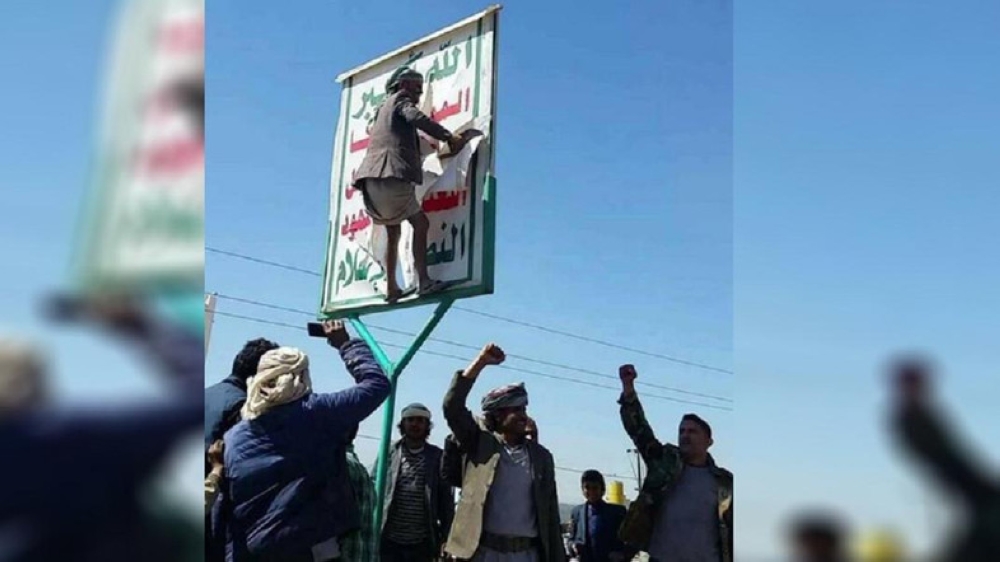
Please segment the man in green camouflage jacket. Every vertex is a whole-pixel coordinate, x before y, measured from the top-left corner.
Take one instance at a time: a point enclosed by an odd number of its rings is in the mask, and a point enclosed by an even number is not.
[[[711,427],[694,413],[683,416],[678,433],[678,445],[660,443],[653,434],[635,390],[636,369],[631,365],[624,365],[618,371],[624,389],[619,401],[621,418],[626,431],[640,452],[648,469],[638,497],[631,505],[620,531],[620,538],[630,546],[649,553],[652,562],[733,562],[733,474],[716,465],[708,450],[712,444]]]

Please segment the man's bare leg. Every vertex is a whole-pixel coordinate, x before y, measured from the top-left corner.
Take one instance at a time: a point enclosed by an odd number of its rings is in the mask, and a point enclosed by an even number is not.
[[[429,221],[425,213],[421,212],[413,216],[409,220],[413,229],[412,249],[415,268],[418,276],[420,289],[423,289],[431,285],[434,281],[430,278],[426,261],[427,244],[429,225]]]
[[[401,236],[401,225],[386,225],[387,237],[388,239],[386,257],[387,300],[391,302],[397,300],[401,294],[401,290],[396,279],[396,272],[398,260],[398,248]]]

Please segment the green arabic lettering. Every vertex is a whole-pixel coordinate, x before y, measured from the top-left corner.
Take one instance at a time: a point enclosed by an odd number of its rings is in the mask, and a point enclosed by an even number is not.
[[[343,286],[346,288],[354,283],[356,274],[354,253],[347,249],[344,262],[340,265],[346,270],[346,281]]]
[[[357,281],[367,280],[371,282],[376,280],[380,277],[377,275],[373,277],[369,278],[371,268],[374,263],[370,256],[366,255],[363,260],[358,260],[356,266],[355,277]]]
[[[439,73],[441,72],[439,68],[439,63],[438,59],[435,59],[431,69],[427,72],[427,82],[430,83],[434,82]]]
[[[369,105],[370,97],[373,91],[368,91],[370,92],[365,92],[362,96],[362,107],[356,113],[351,116],[353,119],[357,119],[364,115]]]
[[[191,206],[182,204],[167,198],[156,198],[144,202],[137,212],[126,215],[120,227],[123,238],[129,239],[130,243],[140,244],[152,241],[163,241],[176,243],[195,241],[204,237],[204,212]]]
[[[434,63],[431,69],[428,73],[427,78],[428,83],[452,76],[457,71],[461,49],[457,46],[450,51],[451,56],[449,61],[449,52],[445,51],[443,55],[443,60],[439,59],[435,59]],[[439,67],[439,63],[443,63],[443,68]]]
[[[363,117],[364,115],[366,120],[371,120],[371,114],[369,109],[377,109],[384,101],[386,97],[386,93],[376,94],[373,86],[373,88],[362,95],[362,106],[359,111],[351,116],[354,120]]]
[[[427,266],[431,266],[439,264],[438,258],[437,243],[435,242],[429,244],[427,250],[425,259]]]
[[[338,292],[346,278],[346,269],[345,265],[342,260],[338,265],[338,271],[336,281],[335,289],[334,293]]]
[[[472,62],[472,41],[473,37],[471,34],[466,41],[466,67],[467,69],[471,66]]]
[[[368,279],[371,284],[385,277],[385,272],[383,267],[380,264],[378,268],[378,273],[372,276]]]

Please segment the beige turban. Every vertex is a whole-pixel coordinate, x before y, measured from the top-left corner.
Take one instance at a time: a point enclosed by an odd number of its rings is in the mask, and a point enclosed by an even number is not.
[[[256,374],[248,380],[248,388],[247,399],[242,410],[242,419],[251,420],[265,413],[271,408],[296,401],[312,393],[308,356],[300,350],[288,347],[281,347],[267,352],[261,357]]]
[[[0,414],[19,410],[36,405],[47,398],[46,370],[45,361],[40,351],[27,341],[8,337],[0,336]]]

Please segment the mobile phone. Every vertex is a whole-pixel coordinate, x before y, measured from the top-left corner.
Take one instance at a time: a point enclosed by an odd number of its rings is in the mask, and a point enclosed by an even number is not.
[[[51,320],[62,322],[76,321],[83,317],[85,310],[85,306],[84,299],[77,295],[65,294],[53,294],[43,301],[43,309],[45,317]]]
[[[324,338],[325,340],[326,336],[324,331],[322,323],[311,322],[307,324],[308,335],[312,337]]]

